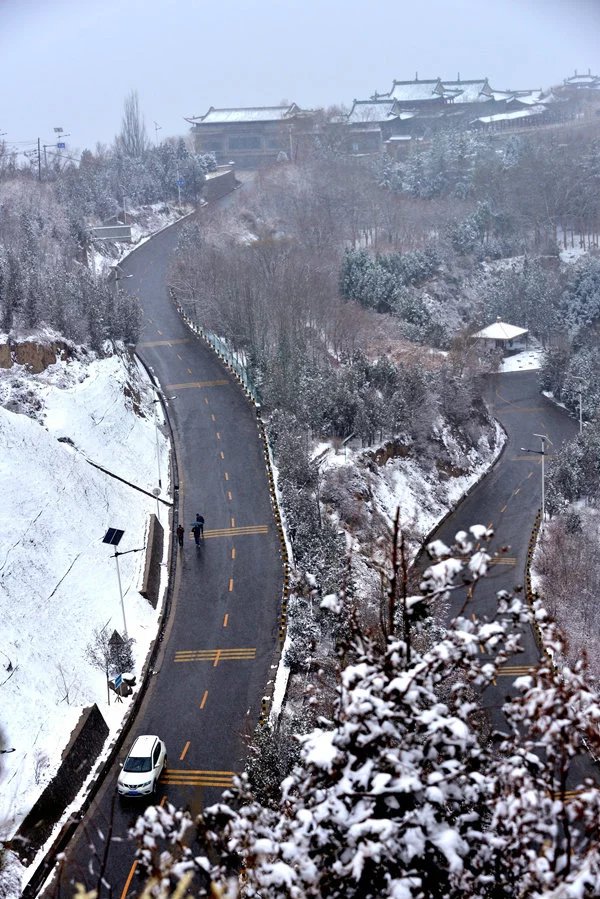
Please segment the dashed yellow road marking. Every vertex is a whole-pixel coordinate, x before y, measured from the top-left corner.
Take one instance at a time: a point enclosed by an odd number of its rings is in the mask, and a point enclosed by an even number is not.
[[[133,863],[127,878],[123,889],[121,894],[120,899],[124,899],[127,895],[129,888],[137,867],[138,862],[136,859]]]
[[[162,336],[163,336],[163,332],[157,328],[157,333]]]
[[[232,493],[231,491],[227,491],[228,500],[231,501],[232,501]]]
[[[529,479],[533,476],[533,472],[531,472],[527,475],[527,479]]]
[[[183,761],[186,755],[190,745],[190,741],[187,741],[182,752],[180,756],[180,761]]]
[[[235,547],[232,547],[231,552],[231,558],[234,559],[236,558],[236,551]]]
[[[161,784],[197,787],[221,787],[226,788],[232,785],[233,778],[236,776],[236,772],[230,771],[225,771],[177,769],[169,769],[162,773]]]
[[[232,516],[230,520],[231,522],[231,529],[235,529],[235,518],[233,517]]]
[[[229,476],[228,472],[225,472],[224,475],[225,480],[227,481],[229,480]]]
[[[517,488],[517,489],[513,491],[513,495],[518,495],[519,491],[520,493],[520,488]]]
[[[181,361],[183,361],[181,355],[177,353],[177,358]]]
[[[217,431],[216,434],[217,440],[221,441],[221,437],[220,432]]]
[[[231,382],[227,380],[216,380],[214,381],[193,381],[184,383],[170,384],[165,388],[168,390],[175,390],[204,388],[227,385]],[[192,373],[188,368],[188,373]]]
[[[214,423],[216,420],[216,419],[215,415],[211,413],[211,418]]]
[[[256,657],[256,647],[242,647],[240,648],[224,648],[214,649],[184,650],[176,651],[174,659],[175,663],[200,662],[213,662],[214,666],[223,661],[248,660],[254,660]]]
[[[209,402],[208,397],[204,397],[204,401],[208,406]]]
[[[224,614],[223,627],[228,627],[229,613]]]
[[[193,373],[191,368],[188,368],[187,370],[188,374],[192,375]]]
[[[224,460],[224,452],[222,451],[221,450],[219,454],[221,459]]]
[[[203,694],[202,699],[200,705],[200,707],[201,711],[205,707],[208,695],[208,690],[205,690]]]
[[[229,592],[233,592],[234,580],[235,579],[231,578],[229,580]]]
[[[506,511],[507,507],[506,503],[501,509],[500,512],[503,513]]]

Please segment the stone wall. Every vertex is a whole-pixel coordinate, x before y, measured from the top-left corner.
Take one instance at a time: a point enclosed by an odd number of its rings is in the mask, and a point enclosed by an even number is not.
[[[72,349],[67,343],[60,341],[51,341],[47,343],[40,343],[33,341],[26,341],[18,342],[11,340],[0,345],[0,368],[10,368],[15,364],[27,366],[32,373],[39,373],[51,365],[56,363],[59,358],[66,359],[72,357]]]
[[[237,185],[234,168],[227,166],[210,177],[204,183],[202,193],[203,198],[208,202],[213,201],[233,191]]]
[[[145,565],[142,584],[139,593],[149,601],[153,608],[157,608],[161,576],[161,566],[163,554],[164,530],[156,515],[152,514],[150,517],[146,547]]]
[[[44,790],[10,842],[10,847],[14,850],[25,865],[29,864],[50,835],[54,826],[63,814],[65,809],[75,798],[100,753],[109,732],[108,726],[96,704],[83,711],[78,723],[63,753],[60,766],[54,777]]]

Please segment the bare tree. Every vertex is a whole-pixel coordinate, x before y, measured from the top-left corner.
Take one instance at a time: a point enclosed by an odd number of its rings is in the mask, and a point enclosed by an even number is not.
[[[124,101],[124,110],[121,129],[115,140],[116,150],[132,158],[140,158],[145,155],[149,147],[149,143],[143,117],[140,111],[137,91],[131,91]]]

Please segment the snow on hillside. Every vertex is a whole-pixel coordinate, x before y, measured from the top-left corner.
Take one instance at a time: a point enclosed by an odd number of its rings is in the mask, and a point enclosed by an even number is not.
[[[0,372],[0,482],[3,498],[0,508],[0,610],[3,637],[0,644],[1,728],[4,747],[16,750],[3,756],[0,777],[0,838],[9,838],[49,780],[83,708],[96,702],[114,732],[130,702],[108,706],[105,676],[86,659],[86,648],[99,628],[124,632],[114,558],[102,539],[109,526],[125,530],[120,550],[143,548],[149,514],[158,510],[156,500],[90,465],[88,459],[148,492],[157,485],[157,437],[164,491],[168,478],[168,445],[155,424],[155,394],[138,366],[128,357],[116,355],[103,359],[79,353],[75,359],[56,363],[37,376],[18,366]],[[158,614],[137,591],[145,553],[126,554],[119,560],[129,636],[135,638],[134,651],[138,675],[156,628]],[[167,525],[166,506],[159,511],[162,523]]]

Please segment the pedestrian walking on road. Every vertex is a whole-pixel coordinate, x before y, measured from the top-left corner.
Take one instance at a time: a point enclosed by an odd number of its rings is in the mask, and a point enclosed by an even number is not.
[[[200,545],[201,525],[197,520],[192,525],[191,531],[194,537],[195,542],[197,547]]]
[[[199,525],[202,538],[204,537],[204,518],[201,514],[197,513],[196,516],[196,523]]]
[[[178,542],[180,547],[183,547],[185,530],[181,523],[178,526],[176,531],[177,535]]]

